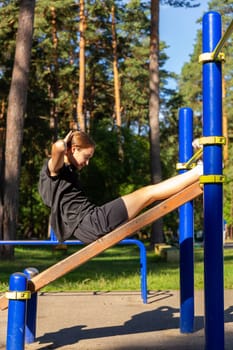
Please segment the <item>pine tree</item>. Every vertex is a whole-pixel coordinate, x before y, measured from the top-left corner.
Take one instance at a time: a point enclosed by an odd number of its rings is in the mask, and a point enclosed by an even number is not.
[[[6,125],[6,139],[4,163],[4,171],[3,185],[1,188],[1,199],[4,200],[0,204],[3,208],[2,213],[1,237],[6,240],[16,239],[19,198],[19,187],[21,160],[21,150],[23,139],[23,133],[24,117],[26,109],[27,94],[30,62],[33,30],[35,1],[27,0],[21,0],[19,7],[19,17],[13,70],[9,96]],[[12,257],[14,251],[12,246],[4,246],[1,251],[2,255],[7,258]]]

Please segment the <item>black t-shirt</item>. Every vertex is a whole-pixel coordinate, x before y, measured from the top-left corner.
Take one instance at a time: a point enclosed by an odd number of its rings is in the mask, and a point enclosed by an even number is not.
[[[51,221],[50,223],[59,241],[63,241],[71,237],[81,221],[82,221],[83,217],[95,207],[86,197],[81,185],[78,174],[75,168],[71,165],[64,164],[57,176],[50,176],[48,165],[48,159],[44,164],[40,173],[39,186],[39,192],[44,203],[51,208]]]

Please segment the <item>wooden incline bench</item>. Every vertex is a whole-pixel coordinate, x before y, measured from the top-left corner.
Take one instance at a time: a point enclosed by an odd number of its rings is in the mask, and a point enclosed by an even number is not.
[[[76,252],[65,259],[53,265],[36,276],[29,281],[29,288],[31,292],[35,292],[81,265],[119,242],[144,227],[152,223],[172,211],[176,209],[185,203],[192,200],[203,193],[198,181],[178,193],[165,200],[126,223]],[[0,299],[0,309],[3,310],[8,307],[8,299],[3,295]]]

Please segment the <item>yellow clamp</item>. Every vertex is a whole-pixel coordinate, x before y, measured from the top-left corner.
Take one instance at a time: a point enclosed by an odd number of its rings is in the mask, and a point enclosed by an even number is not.
[[[200,145],[225,145],[226,143],[226,138],[223,136],[206,136],[208,137],[203,137],[199,138],[199,141]]]
[[[217,61],[218,62],[225,62],[225,54],[222,52],[220,52],[217,56],[216,58],[215,56],[215,52],[209,52],[207,53],[203,53],[199,55],[199,63],[213,62]]]
[[[201,158],[203,151],[204,150],[200,149],[185,163],[177,163],[176,166],[176,170],[186,170],[191,169],[197,164],[195,164],[197,160]]]
[[[29,291],[9,291],[5,293],[5,297],[10,300],[27,300],[31,298],[31,292]]]
[[[190,165],[187,165],[187,163],[177,163],[176,166],[176,170],[189,170],[195,167],[195,164],[194,163]]]
[[[225,176],[223,175],[201,175],[200,178],[200,184],[215,183],[224,183],[225,181]]]

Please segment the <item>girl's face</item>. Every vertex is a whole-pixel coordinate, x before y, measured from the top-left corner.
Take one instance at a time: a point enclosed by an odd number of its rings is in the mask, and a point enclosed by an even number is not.
[[[80,148],[74,145],[73,144],[71,149],[72,153],[72,157],[71,162],[78,170],[80,170],[89,164],[89,160],[93,157],[94,153],[94,147],[91,146],[87,148]]]

